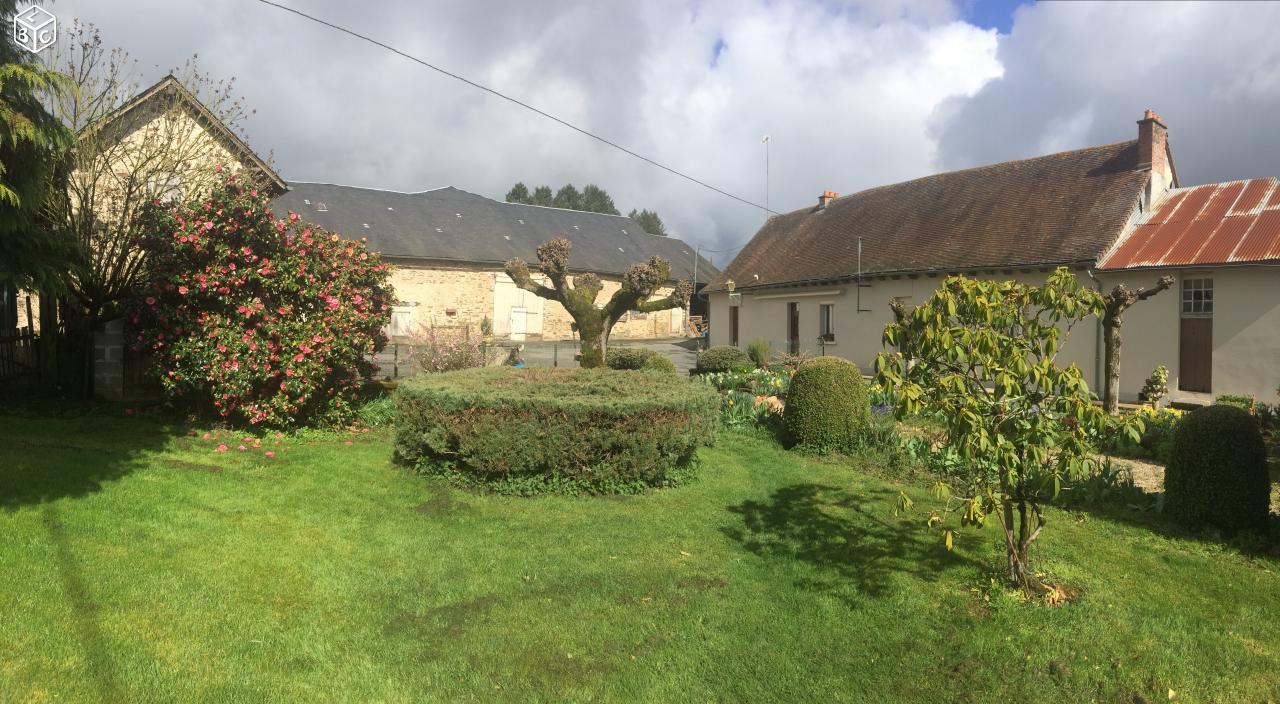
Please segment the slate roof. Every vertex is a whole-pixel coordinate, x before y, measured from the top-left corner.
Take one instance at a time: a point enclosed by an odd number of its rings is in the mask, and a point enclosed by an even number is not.
[[[1261,262],[1280,260],[1280,182],[1275,178],[1263,178],[1174,189],[1127,233],[1102,260],[1100,269],[1128,269],[1167,266],[1196,266]]]
[[[858,272],[858,237],[862,238],[862,273],[938,272],[1093,262],[1116,241],[1130,219],[1151,173],[1137,167],[1137,140],[939,174],[864,191],[835,199],[824,209],[809,207],[771,218],[707,290],[722,289],[724,280],[731,277],[739,289],[768,285],[848,279]]]
[[[695,248],[676,238],[651,235],[627,217],[501,202],[451,187],[413,193],[406,193],[331,184],[291,182],[289,192],[271,201],[271,207],[279,216],[290,210],[306,220],[350,238],[366,237],[371,248],[389,257],[500,266],[513,257],[522,257],[536,270],[535,246],[548,239],[567,236],[574,244],[570,262],[571,270],[621,275],[630,264],[657,255],[671,262],[673,279],[693,279]],[[697,280],[704,283],[719,273],[706,259],[699,259]]]

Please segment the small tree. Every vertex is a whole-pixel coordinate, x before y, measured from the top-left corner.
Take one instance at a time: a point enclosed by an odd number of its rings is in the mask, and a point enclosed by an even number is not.
[[[960,276],[949,277],[932,297],[884,331],[885,346],[900,346],[901,353],[880,353],[876,359],[877,383],[894,391],[899,416],[924,413],[938,417],[946,424],[946,443],[969,461],[953,480],[936,484],[936,494],[947,499],[944,508],[929,515],[928,527],[941,530],[949,550],[957,532],[947,523],[951,513],[959,512],[961,526],[981,525],[992,512],[1000,522],[1007,551],[1008,578],[1029,592],[1042,588],[1030,565],[1030,548],[1047,523],[1042,507],[1057,496],[1064,482],[1082,475],[1093,463],[1091,449],[1110,424],[1107,414],[1096,405],[1078,366],[1059,367],[1056,357],[1072,326],[1090,315],[1101,315],[1104,301],[1099,293],[1079,286],[1074,276],[1060,267],[1041,288],[1017,282],[980,281]],[[903,493],[899,507],[909,509],[911,502]]]
[[[532,197],[526,185],[522,182],[517,182],[506,195],[505,199],[507,203],[532,204]]]
[[[559,238],[544,242],[536,248],[540,271],[552,282],[550,287],[534,281],[526,263],[520,257],[507,262],[505,269],[516,285],[545,299],[558,302],[567,310],[576,323],[581,343],[581,367],[604,367],[608,339],[612,329],[619,319],[630,311],[653,312],[686,306],[692,293],[692,286],[687,280],[678,282],[669,296],[655,300],[649,300],[670,278],[670,264],[660,257],[652,257],[646,262],[633,263],[623,275],[622,285],[603,306],[597,307],[596,300],[603,288],[599,275],[592,273],[575,274],[571,285],[568,263],[572,243],[569,239]]]
[[[1131,290],[1123,284],[1116,285],[1111,292],[1103,296],[1104,308],[1102,319],[1104,334],[1105,364],[1105,380],[1104,403],[1107,412],[1115,417],[1119,411],[1121,330],[1124,312],[1135,303],[1149,298],[1170,287],[1174,281],[1172,276],[1167,275],[1160,278],[1154,287]]]

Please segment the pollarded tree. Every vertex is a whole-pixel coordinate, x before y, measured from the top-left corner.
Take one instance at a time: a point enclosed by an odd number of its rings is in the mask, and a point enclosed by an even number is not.
[[[670,279],[670,263],[660,257],[652,257],[646,262],[633,263],[623,275],[622,285],[601,308],[596,306],[596,299],[604,288],[599,276],[593,273],[574,274],[570,284],[569,259],[572,242],[564,237],[544,242],[536,248],[540,271],[549,279],[551,286],[544,285],[534,280],[526,263],[520,257],[507,262],[505,269],[516,285],[545,299],[560,303],[569,313],[576,323],[581,343],[581,367],[603,367],[608,340],[613,326],[630,311],[653,312],[686,306],[692,293],[692,285],[687,281],[679,281],[667,297],[649,300]]]
[[[1031,594],[1043,588],[1030,563],[1030,548],[1047,523],[1043,507],[1057,496],[1064,482],[1082,477],[1096,464],[1091,455],[1096,440],[1111,428],[1110,416],[1096,404],[1080,370],[1076,365],[1059,366],[1057,356],[1074,323],[1103,313],[1104,300],[1100,293],[1080,286],[1073,275],[1061,267],[1049,276],[1042,288],[1018,282],[979,281],[960,276],[948,277],[930,299],[884,329],[885,346],[900,346],[900,353],[880,353],[876,361],[877,383],[896,392],[898,415],[925,414],[941,418],[946,425],[946,444],[967,460],[962,470],[935,487],[936,495],[946,498],[946,506],[928,515],[928,526],[942,531],[949,549],[957,532],[947,523],[952,513],[961,513],[961,526],[983,525],[988,515],[996,515],[1007,549],[1008,578]],[[1119,421],[1136,441],[1141,421]],[[899,507],[909,509],[911,502],[903,493]]]
[[[1147,299],[1172,286],[1174,280],[1172,276],[1167,275],[1160,278],[1153,287],[1132,290],[1123,284],[1116,285],[1111,292],[1104,296],[1104,314],[1102,318],[1105,352],[1105,367],[1104,406],[1108,413],[1114,416],[1119,414],[1119,404],[1121,332],[1124,312],[1137,302]]]

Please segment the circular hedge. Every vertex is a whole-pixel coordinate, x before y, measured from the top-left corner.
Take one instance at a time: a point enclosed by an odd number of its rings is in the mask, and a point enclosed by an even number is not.
[[[734,346],[722,345],[708,348],[697,353],[695,369],[695,373],[730,372],[736,367],[744,366],[755,367],[746,351]]]
[[[1269,515],[1270,481],[1266,459],[1266,448],[1256,419],[1243,409],[1233,406],[1216,405],[1198,409],[1184,417],[1174,432],[1173,444],[1165,474],[1165,495],[1164,512],[1177,522],[1191,526],[1210,525],[1232,532],[1243,529],[1266,529]]]
[[[636,493],[650,487],[670,485],[690,465],[699,446],[712,444],[719,422],[719,395],[711,388],[671,374],[594,369],[564,369],[493,367],[414,377],[396,389],[396,458],[426,473],[447,475],[465,484],[482,485],[502,493]]]
[[[677,370],[674,362],[670,359],[660,354],[655,352],[645,359],[641,366],[642,369],[647,370],[659,371],[674,374]]]
[[[819,451],[847,452],[852,450],[870,425],[870,410],[867,389],[858,365],[838,357],[821,357],[802,362],[792,378],[784,412],[784,426],[789,444],[802,446]]]
[[[606,355],[606,366],[612,369],[627,370],[637,370],[642,368],[646,360],[657,353],[651,350],[641,347],[629,347],[622,346],[608,348]]]

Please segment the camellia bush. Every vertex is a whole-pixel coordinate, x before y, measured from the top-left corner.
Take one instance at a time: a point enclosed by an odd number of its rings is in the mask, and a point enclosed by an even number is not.
[[[229,421],[275,427],[309,423],[334,423],[349,420],[358,387],[377,369],[370,358],[387,343],[384,331],[390,320],[389,268],[364,244],[301,222],[294,212],[279,220],[268,209],[265,195],[231,174],[208,196],[163,208],[157,202],[147,214],[144,244],[150,273],[144,291],[132,307],[130,319],[134,333],[134,349],[151,352],[159,369],[163,389],[172,399],[198,411],[212,413]]]

